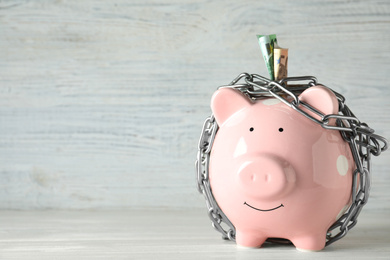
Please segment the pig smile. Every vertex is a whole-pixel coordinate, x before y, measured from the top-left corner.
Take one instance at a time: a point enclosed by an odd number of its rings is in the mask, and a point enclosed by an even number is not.
[[[264,212],[271,211],[275,210],[279,208],[284,207],[283,203],[282,205],[281,203],[280,205],[276,207],[271,209],[267,209],[265,210],[256,208],[252,206],[245,202],[244,201],[244,205],[246,205],[251,208],[256,210]]]

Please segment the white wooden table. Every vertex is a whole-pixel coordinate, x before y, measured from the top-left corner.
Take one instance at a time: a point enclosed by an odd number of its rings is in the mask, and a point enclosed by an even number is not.
[[[292,246],[285,245],[267,244],[259,249],[245,249],[239,248],[232,242],[222,240],[219,234],[213,230],[205,211],[199,210],[182,211],[146,210],[131,210],[121,211],[0,211],[0,259],[154,259],[390,259],[390,211],[367,212],[363,211],[355,228],[350,231],[346,237],[319,252],[307,253],[298,251]]]

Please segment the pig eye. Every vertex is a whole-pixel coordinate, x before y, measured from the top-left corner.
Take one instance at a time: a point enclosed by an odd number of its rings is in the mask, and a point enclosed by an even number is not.
[[[279,132],[283,132],[285,130],[283,128],[279,128]]]
[[[249,130],[252,132],[253,130],[254,132],[254,128],[252,126]]]

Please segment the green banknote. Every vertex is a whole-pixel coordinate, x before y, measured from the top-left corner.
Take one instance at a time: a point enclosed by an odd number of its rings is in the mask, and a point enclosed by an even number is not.
[[[267,69],[269,73],[270,79],[273,80],[275,79],[274,74],[274,62],[273,51],[275,46],[277,46],[277,39],[275,34],[271,34],[273,35],[257,35],[258,40]]]

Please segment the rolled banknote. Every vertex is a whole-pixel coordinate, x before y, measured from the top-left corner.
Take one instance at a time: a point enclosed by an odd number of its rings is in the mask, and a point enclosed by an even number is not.
[[[287,77],[288,71],[288,49],[278,47],[277,45],[274,49],[274,76],[276,81],[280,81],[282,79]]]
[[[276,36],[277,35],[274,34],[270,35],[257,35],[258,40],[263,56],[268,72],[271,80],[274,80],[274,64],[273,53],[274,45],[278,43],[277,42]]]
[[[277,47],[277,41],[276,34],[273,34],[269,35],[271,41],[271,45],[273,49],[276,45]]]

